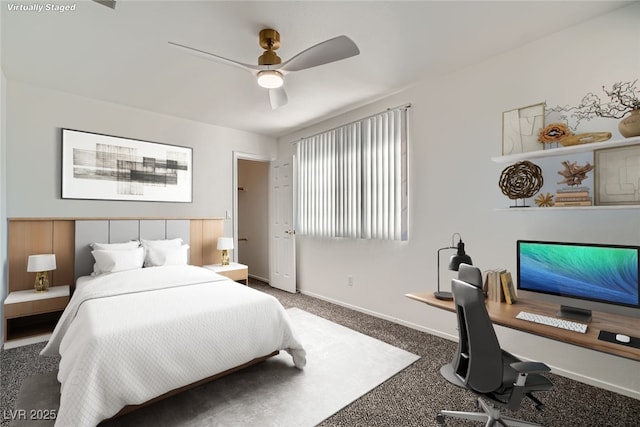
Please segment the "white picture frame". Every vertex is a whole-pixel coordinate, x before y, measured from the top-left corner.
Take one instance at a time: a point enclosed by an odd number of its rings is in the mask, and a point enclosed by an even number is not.
[[[62,129],[62,184],[61,195],[63,199],[116,200],[131,201],[177,202],[192,203],[192,152],[191,148],[69,129]]]
[[[595,205],[636,205],[640,204],[640,146],[626,146],[624,147],[619,147],[600,149],[594,151],[595,175]]]
[[[502,155],[508,155],[536,151],[544,149],[544,145],[538,141],[538,133],[544,128],[545,122],[545,103],[541,103],[503,112],[503,118],[502,129],[503,133],[502,148]]]

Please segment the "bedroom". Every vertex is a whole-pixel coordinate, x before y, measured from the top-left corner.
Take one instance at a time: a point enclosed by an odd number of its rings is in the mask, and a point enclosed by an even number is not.
[[[58,130],[62,126],[145,140],[191,146],[199,152],[193,168],[198,170],[193,204],[161,205],[165,216],[222,216],[233,207],[232,152],[237,151],[270,158],[287,158],[293,150],[291,141],[404,103],[411,102],[410,237],[408,242],[317,240],[298,236],[298,285],[301,291],[449,338],[457,336],[453,315],[405,299],[404,293],[435,289],[435,258],[437,249],[449,243],[453,232],[460,232],[475,263],[483,268],[504,267],[515,271],[514,240],[521,238],[637,244],[640,240],[640,220],[636,210],[521,212],[496,211],[510,202],[500,192],[496,182],[503,166],[489,160],[501,154],[501,112],[545,101],[551,105],[577,103],[584,94],[619,81],[632,81],[640,76],[639,3],[635,3],[595,16],[514,48],[464,64],[381,99],[356,106],[334,118],[334,113],[319,114],[313,125],[276,136],[238,129],[234,123],[213,125],[101,100],[96,97],[74,95],[71,90],[30,83],[28,76],[13,76],[3,58],[1,198],[3,219],[14,217],[92,217],[106,212],[113,216],[154,216],[156,205],[142,203],[69,201],[60,199]],[[636,362],[505,329],[498,329],[501,341],[525,357],[546,361],[566,376],[639,399],[640,379]],[[584,131],[617,130],[615,120],[586,122]],[[3,57],[8,43],[3,25]],[[6,233],[3,227],[2,251],[6,251]],[[235,78],[235,70],[224,70],[226,77]],[[3,270],[3,298],[6,291],[6,270]],[[257,46],[249,44],[248,61]],[[56,51],[46,60],[55,65]],[[252,92],[256,103],[267,101]],[[348,276],[353,277],[353,286],[346,286]],[[252,82],[248,79],[244,88],[249,92]],[[232,225],[227,221],[225,231],[232,232]],[[252,34],[246,36],[250,43],[256,43]],[[322,33],[314,41],[330,37]],[[371,269],[372,265],[390,267]],[[120,73],[117,68],[105,72]]]

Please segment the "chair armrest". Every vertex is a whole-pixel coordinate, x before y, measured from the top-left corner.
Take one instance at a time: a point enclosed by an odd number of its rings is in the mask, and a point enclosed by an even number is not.
[[[520,374],[539,373],[549,372],[551,370],[546,364],[539,362],[516,362],[509,365]]]

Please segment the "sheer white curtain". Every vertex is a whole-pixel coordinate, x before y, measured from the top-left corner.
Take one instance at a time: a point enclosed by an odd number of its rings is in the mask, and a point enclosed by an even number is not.
[[[338,237],[395,240],[408,240],[407,219],[407,106],[384,112],[338,128],[303,139],[297,145],[297,230],[300,234],[321,237]]]

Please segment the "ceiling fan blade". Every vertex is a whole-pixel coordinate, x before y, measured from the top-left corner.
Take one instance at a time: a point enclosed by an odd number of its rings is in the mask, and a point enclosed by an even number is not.
[[[271,108],[275,110],[276,109],[287,104],[288,98],[284,86],[278,87],[280,88],[269,89],[269,97]]]
[[[257,65],[248,64],[226,58],[204,51],[172,42],[167,42],[172,46],[186,52],[200,57],[205,59],[214,61],[242,68],[251,72],[255,74],[255,70],[260,70],[264,68]]]
[[[299,53],[281,65],[278,69],[286,71],[297,71],[333,62],[351,57],[359,54],[360,50],[357,46],[349,37],[343,35],[325,41],[315,45]]]

